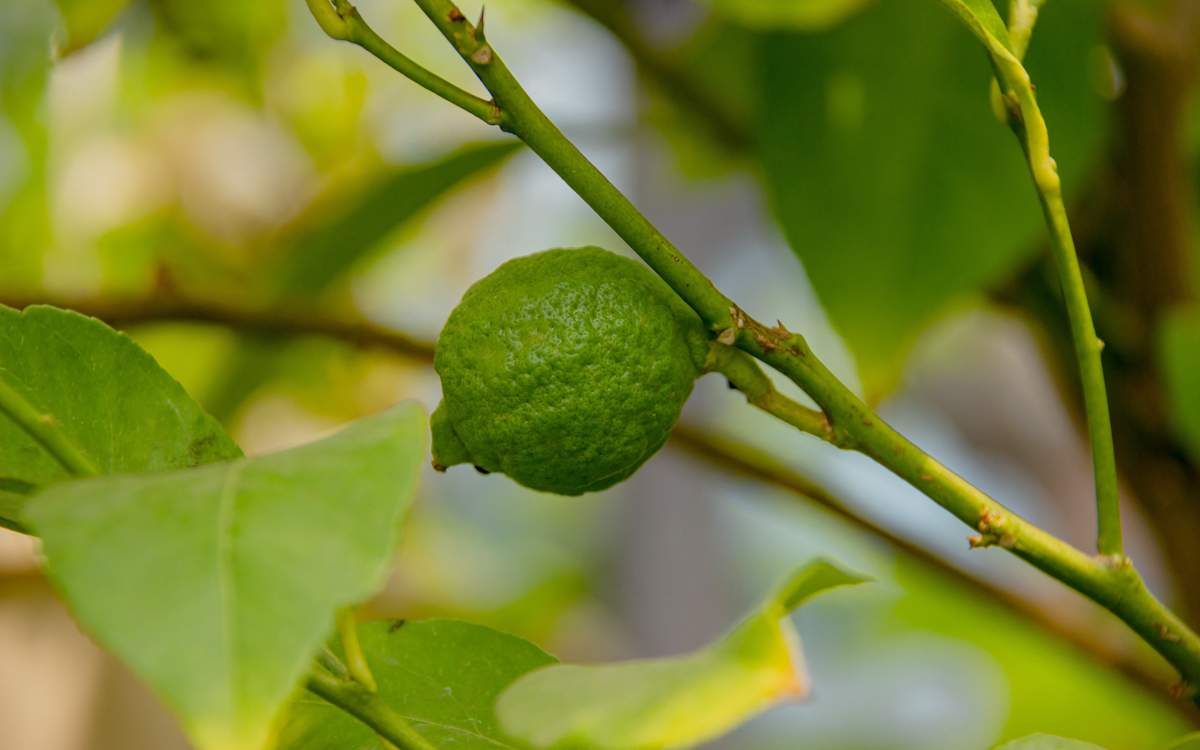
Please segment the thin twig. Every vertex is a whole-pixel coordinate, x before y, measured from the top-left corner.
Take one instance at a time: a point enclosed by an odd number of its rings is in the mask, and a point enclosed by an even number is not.
[[[498,125],[501,121],[501,114],[494,103],[474,95],[437,75],[414,61],[394,48],[358,18],[358,11],[346,0],[306,0],[312,14],[324,31],[333,38],[351,42],[360,46],[394,70],[432,93],[490,125]]]

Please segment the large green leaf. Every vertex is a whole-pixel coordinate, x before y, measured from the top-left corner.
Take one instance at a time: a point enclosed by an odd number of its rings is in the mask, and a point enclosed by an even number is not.
[[[1035,252],[1044,230],[1036,195],[1017,141],[993,116],[989,101],[990,66],[982,48],[938,2],[881,0],[829,33],[817,35],[777,34],[764,37],[760,62],[759,151],[773,208],[828,314],[856,357],[869,398],[879,398],[892,384],[920,331],[982,288],[1001,279]],[[1028,61],[1050,129],[1055,154],[1069,199],[1102,144],[1104,105],[1090,77],[1090,63],[1101,40],[1101,6],[1088,0],[1061,0],[1045,7]]]
[[[298,229],[292,246],[287,253],[280,277],[283,294],[316,294],[340,278],[373,250],[392,232],[439,198],[472,177],[502,162],[520,148],[520,143],[516,140],[469,145],[428,164],[401,167],[381,175],[369,185]]]
[[[38,420],[102,474],[135,473],[186,467],[240,456],[240,450],[224,432],[155,361],[128,337],[89,317],[41,305],[20,312],[0,305],[0,387],[38,416]],[[50,451],[0,405],[0,480],[40,486],[68,478],[69,473]]]
[[[1045,734],[1035,734],[1006,743],[997,747],[996,750],[1104,750],[1103,748],[1088,742],[1063,738]]]
[[[798,571],[753,613],[724,637],[703,649],[679,657],[594,666],[558,665],[539,670],[518,680],[502,694],[496,708],[505,732],[537,748],[625,750],[651,750],[690,747],[718,735],[782,699],[806,696],[808,687],[797,635],[786,615],[809,597],[832,587],[858,583],[866,580],[820,560]]]
[[[180,716],[189,735],[201,750],[259,750],[268,740],[274,720],[332,628],[334,611],[373,594],[386,573],[399,523],[410,502],[425,449],[425,417],[419,407],[409,402],[387,413],[359,421],[331,438],[278,454],[153,475],[98,478],[56,485],[31,499],[25,518],[43,539],[49,572],[84,627],[142,676]]]
[[[1176,431],[1183,440],[1194,460],[1200,461],[1200,307],[1187,307],[1175,311],[1164,319],[1159,334],[1159,361],[1166,387],[1170,415]]]
[[[55,0],[61,17],[61,26],[57,43],[58,54],[68,54],[88,44],[103,33],[114,20],[131,4],[131,0]]]
[[[719,13],[739,23],[753,28],[774,29],[778,28],[815,29],[826,28],[835,24],[867,4],[869,0],[707,0]]]
[[[500,731],[493,707],[500,692],[523,674],[555,662],[554,658],[524,640],[477,625],[451,620],[431,620],[418,622],[378,621],[359,627],[360,639],[378,685],[379,695],[437,747],[459,750],[490,750],[515,747]],[[310,694],[296,700],[281,734],[278,750],[381,750],[385,748],[373,731],[347,714]]]

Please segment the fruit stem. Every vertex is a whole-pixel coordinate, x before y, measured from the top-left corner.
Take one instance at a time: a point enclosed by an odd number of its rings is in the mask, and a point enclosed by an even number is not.
[[[754,359],[741,350],[713,342],[710,346],[709,356],[705,366],[705,372],[716,372],[725,376],[731,386],[744,394],[748,403],[805,432],[844,448],[850,447],[849,442],[843,442],[833,429],[831,423],[821,411],[804,406],[778,391],[773,382]]]

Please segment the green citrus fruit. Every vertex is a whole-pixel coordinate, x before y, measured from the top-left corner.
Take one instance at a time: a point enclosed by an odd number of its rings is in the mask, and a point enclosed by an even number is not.
[[[469,462],[483,471],[501,472],[529,488],[569,495],[604,489],[626,478],[663,445],[702,368],[708,344],[702,321],[656,275],[639,263],[596,247],[555,249],[511,260],[471,287],[450,316],[438,340],[435,365],[443,386],[443,400],[433,415],[433,456],[438,468]]]

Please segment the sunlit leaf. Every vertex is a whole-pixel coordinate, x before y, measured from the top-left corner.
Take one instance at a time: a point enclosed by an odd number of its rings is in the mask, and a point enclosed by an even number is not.
[[[68,54],[88,44],[101,35],[116,18],[131,4],[131,0],[54,0],[61,16],[62,25],[57,41],[57,50],[60,55]]]
[[[43,539],[49,572],[84,627],[149,683],[178,714],[194,743],[202,750],[258,750],[268,741],[273,723],[332,627],[334,611],[373,594],[387,571],[398,526],[411,500],[425,449],[425,418],[420,408],[409,402],[385,414],[361,420],[331,438],[278,454],[153,475],[109,477],[59,484],[32,498],[25,519]]]
[[[817,29],[826,28],[842,20],[867,4],[868,0],[707,0],[717,11],[735,21],[750,27],[769,29],[789,28],[802,29]]]
[[[11,390],[103,474],[146,472],[185,467],[238,457],[241,452],[216,421],[209,417],[157,363],[128,337],[91,318],[73,312],[42,306],[30,307],[22,313],[0,305],[0,383]],[[46,448],[0,409],[0,480],[17,481],[34,487],[69,478],[69,473]]]
[[[760,63],[760,154],[774,211],[829,316],[854,353],[869,397],[878,399],[892,387],[917,336],[927,326],[987,286],[996,283],[1035,252],[1045,229],[1036,196],[1016,138],[993,117],[988,94],[993,72],[980,45],[938,3],[881,0],[827,34],[766,36]],[[1045,7],[1029,58],[1068,199],[1101,149],[1105,108],[1090,76],[1090,63],[1101,40],[1101,8],[1087,0],[1062,0]]]
[[[1035,734],[1000,745],[995,750],[1105,750],[1099,746],[1083,741],[1063,738],[1045,734]]]
[[[492,750],[515,747],[499,730],[493,707],[500,692],[523,674],[555,662],[554,658],[524,640],[477,625],[451,620],[431,620],[417,622],[379,621],[360,626],[360,639],[378,686],[379,694],[393,709],[410,720],[416,729],[437,747],[461,750]],[[386,750],[372,730],[313,695],[305,695],[293,704],[281,734],[278,750]]]
[[[346,199],[318,219],[297,229],[297,235],[280,272],[282,293],[296,295],[317,293],[333,284],[378,246],[382,240],[429,205],[467,180],[502,162],[521,147],[516,140],[470,145],[428,164],[402,167],[381,175],[370,185]]]
[[[496,708],[505,732],[537,748],[593,748],[607,750],[650,750],[689,747],[716,736],[779,701],[806,696],[809,687],[797,636],[786,615],[810,597],[832,587],[859,583],[866,579],[819,560],[798,571],[751,615],[721,639],[702,649],[679,657],[594,666],[559,665],[541,669],[518,680],[502,694]]]
[[[1194,460],[1200,461],[1200,308],[1190,307],[1181,309],[1164,318],[1160,331],[1159,357],[1167,392],[1169,410],[1174,427],[1190,451]]]

